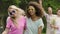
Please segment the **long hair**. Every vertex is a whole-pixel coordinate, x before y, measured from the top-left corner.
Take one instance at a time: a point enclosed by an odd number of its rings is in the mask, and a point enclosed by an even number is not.
[[[43,13],[42,12],[36,5],[32,4],[29,3],[27,8],[26,9],[26,14],[28,18],[31,17],[27,9],[28,9],[29,6],[33,6],[35,8],[36,12],[35,14],[37,15],[35,16],[42,17]]]
[[[24,12],[24,10],[15,6],[16,5],[12,5],[10,6],[9,6],[8,11],[9,11],[10,8],[11,10],[11,8],[16,10],[18,13],[17,12],[19,18]],[[15,26],[17,23],[16,20],[13,18],[10,19],[14,22],[12,23],[16,23],[16,24],[14,24]],[[9,12],[8,12],[8,15],[10,15]]]
[[[22,15],[26,13],[25,12],[23,9],[16,7],[18,6],[12,5],[10,6],[9,6],[8,10],[9,11],[10,8],[11,10],[11,8],[16,10],[17,12],[18,10],[18,15]],[[9,15],[10,15],[9,12],[8,11],[8,14]]]

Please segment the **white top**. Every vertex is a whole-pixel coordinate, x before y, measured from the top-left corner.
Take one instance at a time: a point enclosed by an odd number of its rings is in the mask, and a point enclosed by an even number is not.
[[[55,20],[54,25],[57,27],[59,28],[54,30],[55,32],[55,34],[60,34],[60,17],[56,16],[53,20]]]
[[[33,20],[30,18],[28,18],[27,21],[27,28],[25,32],[23,33],[26,34],[38,34],[38,29],[41,25],[42,27],[43,30],[44,25],[41,17],[40,19],[39,19],[35,21],[31,21]]]
[[[51,14],[53,15],[51,15],[47,14],[44,10],[44,15],[46,18],[47,23],[46,34],[53,34],[52,30],[50,26],[51,19],[55,17],[56,15]]]
[[[44,10],[44,15],[46,18],[47,22],[47,26],[48,30],[50,27],[50,23],[52,18],[56,16],[56,15],[51,14],[53,15],[51,15],[47,14]]]

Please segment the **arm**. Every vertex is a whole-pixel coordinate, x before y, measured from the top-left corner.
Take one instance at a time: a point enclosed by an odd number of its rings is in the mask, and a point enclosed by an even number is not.
[[[38,34],[42,34],[42,29],[43,31],[44,25],[41,17],[40,22],[38,28]]]
[[[52,19],[50,24],[51,28],[57,29],[59,28],[55,26],[55,18]]]
[[[7,22],[5,31],[2,32],[2,34],[8,34],[10,27],[10,23],[11,25],[10,21],[10,17],[8,17],[6,21]]]
[[[32,4],[39,8],[40,12],[41,11],[44,16],[46,16],[46,14],[47,14],[42,6],[42,1],[40,1],[40,4],[36,2],[32,2],[32,1],[28,4]]]
[[[47,14],[44,9],[42,5],[42,0],[39,0],[40,8],[40,9],[43,13],[45,17]]]
[[[42,26],[38,28],[38,34],[42,34]]]
[[[8,34],[9,30],[10,29],[6,28],[5,31],[2,32],[2,34]]]
[[[54,26],[56,25],[51,24],[51,28],[58,29],[58,27]]]

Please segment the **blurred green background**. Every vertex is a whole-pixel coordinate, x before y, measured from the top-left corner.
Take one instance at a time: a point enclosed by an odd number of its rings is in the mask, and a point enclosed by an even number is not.
[[[5,27],[6,23],[6,19],[8,15],[7,12],[8,7],[11,5],[15,5],[25,10],[27,5],[30,1],[38,1],[36,0],[0,0],[0,27],[3,26],[4,27],[3,30]],[[59,9],[60,5],[60,0],[43,0],[43,6],[47,13],[48,4],[50,4],[51,8],[52,6],[53,12],[55,15],[58,7]],[[43,18],[44,24],[45,26],[43,30],[43,33],[45,34],[46,32],[46,20],[44,16]]]

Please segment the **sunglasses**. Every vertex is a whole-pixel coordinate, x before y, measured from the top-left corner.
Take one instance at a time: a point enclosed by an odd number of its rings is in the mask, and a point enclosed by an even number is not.
[[[12,12],[9,12],[10,15],[16,14],[15,13],[14,9]]]

